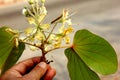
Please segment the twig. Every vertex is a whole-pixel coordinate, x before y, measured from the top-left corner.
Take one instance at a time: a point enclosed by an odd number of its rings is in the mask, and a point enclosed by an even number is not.
[[[45,41],[46,43],[47,41],[55,28],[57,24],[56,22],[52,29]]]
[[[30,42],[25,42],[21,40],[19,40],[19,41],[24,43],[35,47],[40,48],[42,46],[37,46],[36,44],[28,43]]]
[[[67,48],[71,46],[60,46],[62,47],[57,47],[49,50],[45,52],[47,52],[47,53],[57,49],[63,48]]]
[[[52,21],[51,20],[51,24],[55,23],[57,21],[61,18],[62,18],[62,15],[61,15],[55,19]]]

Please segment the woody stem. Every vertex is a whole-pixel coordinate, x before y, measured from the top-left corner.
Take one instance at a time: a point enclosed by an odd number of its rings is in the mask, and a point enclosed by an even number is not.
[[[44,42],[41,46],[41,47],[38,48],[41,49],[42,53],[41,61],[46,62],[46,60],[45,56],[47,53],[45,50],[45,49]]]
[[[55,28],[57,24],[56,22],[52,29],[45,41],[46,43],[47,41]]]

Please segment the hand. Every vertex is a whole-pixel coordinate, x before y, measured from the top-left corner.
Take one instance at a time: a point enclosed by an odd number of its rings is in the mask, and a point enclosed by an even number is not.
[[[52,67],[44,62],[40,62],[41,60],[40,59],[42,58],[38,57],[33,57],[35,58],[31,58],[23,61],[15,65],[3,74],[0,78],[0,80],[53,80],[51,79],[55,76],[56,72],[53,68],[50,68]]]

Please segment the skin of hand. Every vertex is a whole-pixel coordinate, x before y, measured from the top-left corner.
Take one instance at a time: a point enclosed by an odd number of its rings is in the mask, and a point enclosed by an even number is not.
[[[15,65],[5,72],[0,78],[0,80],[52,80],[56,73],[55,69],[54,69],[49,65],[44,62],[41,62],[41,58],[39,57],[33,57],[35,58],[31,58],[18,63],[18,64]]]

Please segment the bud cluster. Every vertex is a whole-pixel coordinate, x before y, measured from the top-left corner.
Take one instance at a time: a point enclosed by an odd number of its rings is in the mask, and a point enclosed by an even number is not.
[[[72,32],[73,32],[72,23],[70,18],[69,17],[69,11],[67,10],[63,10],[62,15],[57,19],[56,19],[51,23],[44,23],[45,16],[47,15],[47,11],[44,2],[45,4],[45,0],[41,0],[41,4],[39,4],[39,0],[30,0],[28,1],[30,6],[31,7],[24,7],[23,12],[22,10],[23,16],[24,14],[26,18],[29,23],[33,25],[33,27],[31,27],[27,28],[24,32],[25,33],[25,37],[20,39],[22,40],[21,41],[32,44],[33,45],[30,45],[31,50],[35,50],[39,48],[41,49],[41,47],[45,49],[43,50],[46,51],[46,52],[57,48],[59,48],[63,45],[61,45],[64,40],[66,44],[70,44],[70,38],[69,34]],[[58,24],[62,25],[58,28],[57,34],[56,31],[54,31],[55,27],[58,27],[57,23]]]

